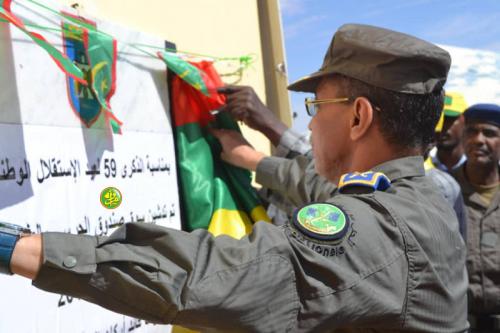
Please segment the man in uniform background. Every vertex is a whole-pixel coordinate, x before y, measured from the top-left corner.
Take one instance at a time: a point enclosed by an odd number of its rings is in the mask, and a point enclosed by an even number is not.
[[[316,172],[336,186],[332,189],[306,172],[311,160],[305,156],[289,159],[268,157],[250,147],[239,133],[228,130],[213,131],[223,146],[222,158],[235,165],[256,171],[257,182],[280,193],[299,208],[291,221],[280,227],[263,222],[255,223],[252,234],[238,241],[225,236],[213,237],[205,229],[189,233],[141,223],[127,223],[107,238],[53,233],[24,237],[6,244],[4,253],[12,253],[12,259],[0,261],[6,267],[33,280],[34,285],[45,290],[79,297],[116,311],[154,322],[178,324],[196,329],[223,332],[361,332],[369,329],[376,332],[463,332],[467,331],[465,249],[459,233],[454,213],[424,174],[422,153],[432,139],[433,131],[443,105],[443,90],[450,64],[449,54],[441,48],[411,36],[372,26],[347,24],[336,32],[319,71],[291,85],[290,89],[316,93],[316,99],[306,101],[306,107],[313,117],[310,124]]]
[[[468,215],[467,258],[467,267],[469,275],[469,309],[472,332],[500,332],[500,215],[500,106],[492,104],[477,104],[468,108],[464,114],[465,118],[465,125],[464,144],[467,161],[460,169],[456,170],[454,174],[461,187]]]

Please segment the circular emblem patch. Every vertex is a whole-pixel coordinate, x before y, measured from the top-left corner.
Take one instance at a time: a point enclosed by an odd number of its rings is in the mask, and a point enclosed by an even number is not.
[[[108,187],[101,191],[100,197],[100,201],[103,206],[108,209],[114,209],[121,205],[122,200],[122,196],[120,191],[117,188],[113,187]]]
[[[345,236],[348,230],[349,224],[349,220],[346,214],[338,207],[332,204],[326,203],[314,203],[305,206],[296,211],[293,221],[295,226],[306,235],[312,238],[320,240],[338,240]]]

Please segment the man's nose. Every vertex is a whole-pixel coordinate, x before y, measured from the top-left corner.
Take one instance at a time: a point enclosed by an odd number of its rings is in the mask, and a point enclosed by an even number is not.
[[[481,145],[485,143],[485,139],[486,139],[482,132],[483,131],[479,131],[473,138],[473,143],[477,145]]]

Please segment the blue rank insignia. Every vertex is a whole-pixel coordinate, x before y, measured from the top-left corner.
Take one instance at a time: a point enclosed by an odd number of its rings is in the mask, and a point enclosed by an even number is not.
[[[363,187],[369,189],[373,191],[384,191],[390,187],[391,180],[383,173],[379,172],[367,171],[369,172],[357,173],[359,172],[349,173],[345,174],[341,176],[338,187],[340,192],[342,193],[342,190],[353,187]]]
[[[332,241],[342,239],[346,234],[349,228],[349,217],[338,207],[329,203],[313,203],[302,207],[295,212],[292,222],[295,227],[302,233],[310,238],[325,241]]]

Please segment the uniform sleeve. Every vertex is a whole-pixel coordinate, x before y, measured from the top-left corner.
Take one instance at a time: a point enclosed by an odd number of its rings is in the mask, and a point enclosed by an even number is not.
[[[311,157],[311,146],[309,142],[308,134],[304,134],[302,135],[289,128],[283,134],[277,147],[276,152],[273,156],[279,157],[292,158],[301,155]]]
[[[298,156],[293,159],[287,159],[275,157],[267,157],[262,160],[257,167],[256,177],[256,181],[265,187],[278,192],[291,203],[296,206],[300,206],[310,202],[321,201],[325,201],[332,197],[332,194],[337,186],[316,173],[313,162],[308,158],[304,156]]]
[[[290,159],[301,155],[311,161],[311,169],[313,169],[313,165],[311,159],[311,146],[309,142],[308,134],[300,134],[291,129],[287,129],[281,137],[279,145],[277,146],[273,156]],[[280,193],[264,186],[258,192],[262,200],[268,204],[267,212],[275,225],[283,225],[292,216],[296,206]]]
[[[79,236],[60,233],[43,233],[44,260],[41,270],[33,283],[36,287],[49,291],[81,298],[114,311],[156,323],[173,323],[193,328],[214,327],[222,331],[287,331],[289,325],[294,325],[298,309],[298,299],[294,274],[290,258],[293,251],[283,232],[278,228],[266,223],[257,223],[251,236],[239,241],[226,236],[214,237],[204,230],[188,233],[144,223],[130,223],[121,227],[108,237]],[[223,316],[224,320],[213,321]]]

